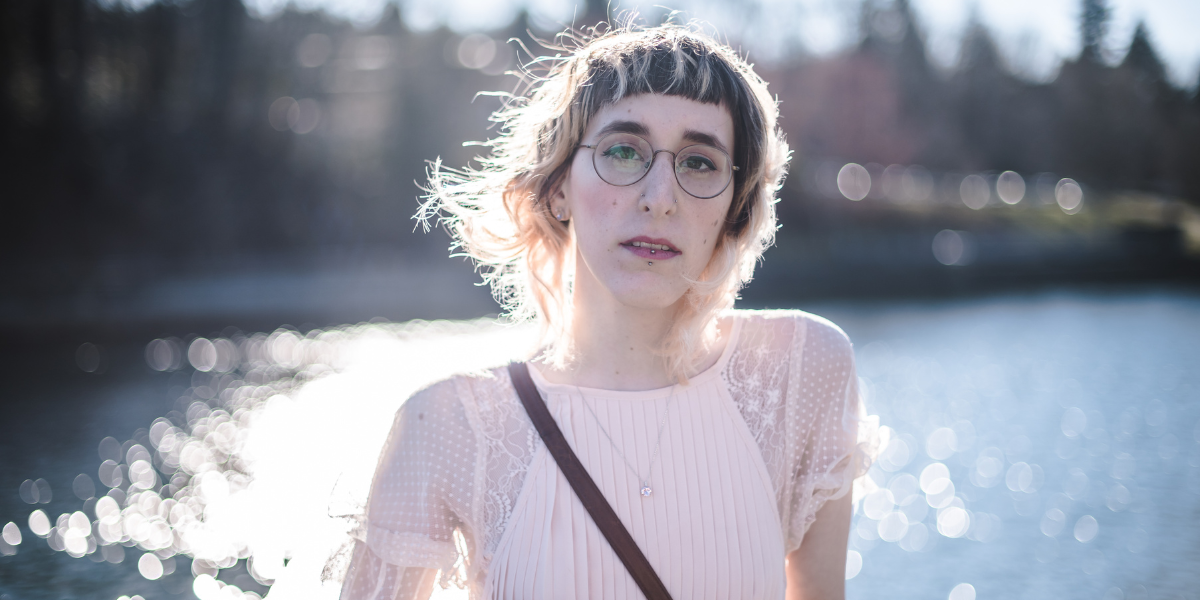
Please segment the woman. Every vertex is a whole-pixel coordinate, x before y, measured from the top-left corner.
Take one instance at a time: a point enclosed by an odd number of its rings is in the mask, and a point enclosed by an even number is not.
[[[556,61],[526,99],[515,99],[495,117],[504,127],[481,171],[448,172],[435,165],[426,217],[440,213],[465,251],[487,268],[493,289],[514,315],[543,324],[543,350],[528,364],[533,381],[568,442],[674,598],[841,598],[850,514],[849,488],[866,465],[856,443],[858,397],[850,343],[836,325],[802,312],[732,312],[732,304],[776,230],[773,203],[789,157],[766,85],[731,49],[683,26],[667,25],[648,29],[622,28],[593,38]],[[485,373],[458,376],[416,393],[401,409],[378,466],[368,506],[365,540],[357,543],[342,598],[428,598],[438,573],[460,572],[473,598],[640,598],[641,593],[557,467],[530,422],[505,367]]]

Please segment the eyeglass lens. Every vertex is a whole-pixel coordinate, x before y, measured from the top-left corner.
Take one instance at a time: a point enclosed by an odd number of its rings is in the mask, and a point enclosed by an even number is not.
[[[602,138],[594,149],[593,163],[599,177],[610,184],[620,186],[631,185],[642,179],[651,167],[656,154],[648,142],[639,136],[625,133],[614,133]],[[703,143],[682,148],[674,157],[674,172],[679,185],[688,193],[698,198],[709,198],[719,195],[729,184],[732,174],[731,161],[726,153],[715,147]]]

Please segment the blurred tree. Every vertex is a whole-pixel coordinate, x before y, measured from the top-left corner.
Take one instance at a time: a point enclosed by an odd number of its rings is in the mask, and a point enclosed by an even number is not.
[[[1141,83],[1153,87],[1156,93],[1170,87],[1167,77],[1166,70],[1157,53],[1152,46],[1148,31],[1143,20],[1139,21],[1135,28],[1129,49],[1120,66],[1133,72]]]
[[[1011,107],[1018,90],[990,33],[974,15],[970,21],[963,39],[958,68],[954,75],[953,84],[955,89],[959,128],[963,135],[966,156],[956,166],[961,169],[982,170],[992,165],[1012,165],[1017,143],[1015,139],[1025,132],[1014,129],[1010,124],[1014,115]]]
[[[1102,62],[1104,57],[1104,46],[1111,17],[1111,10],[1106,0],[1081,0],[1080,31],[1082,44],[1081,59],[1096,62]]]

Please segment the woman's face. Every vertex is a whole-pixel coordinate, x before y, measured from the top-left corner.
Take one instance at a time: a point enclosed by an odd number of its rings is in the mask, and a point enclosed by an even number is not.
[[[615,152],[633,156],[629,147],[578,149],[552,208],[570,218],[577,249],[575,294],[607,294],[623,305],[642,308],[667,308],[680,300],[689,287],[687,279],[698,279],[710,261],[733,196],[733,182],[715,197],[703,199],[691,195],[678,184],[672,154],[692,145],[709,144],[733,156],[733,120],[725,107],[673,96],[647,94],[627,97],[597,112],[580,143],[593,146],[612,133],[635,134],[645,140],[654,154],[653,164],[641,180],[622,187],[602,180],[593,164],[593,154],[608,152],[608,156],[596,156],[597,162],[613,159]],[[681,165],[696,178],[710,176],[711,165],[701,156]]]

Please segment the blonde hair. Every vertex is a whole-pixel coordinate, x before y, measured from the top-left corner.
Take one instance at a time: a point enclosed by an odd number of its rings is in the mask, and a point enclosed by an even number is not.
[[[507,315],[516,320],[538,320],[549,359],[560,365],[568,360],[573,246],[567,226],[553,217],[548,201],[561,183],[589,123],[599,110],[629,96],[651,93],[678,96],[727,108],[734,123],[734,193],[722,234],[706,269],[691,285],[660,351],[670,375],[683,384],[714,333],[716,314],[732,306],[739,290],[751,279],[757,261],[774,240],[776,198],[790,153],[777,123],[778,110],[765,82],[731,49],[692,27],[669,23],[644,29],[629,21],[612,29],[593,28],[587,33],[560,34],[555,56],[535,60],[522,70],[525,93],[505,94],[505,105],[491,117],[500,125],[500,135],[484,143],[491,155],[479,158],[480,168],[449,169],[436,160],[431,166],[428,194],[417,217],[427,224],[436,217],[448,228],[458,249],[474,260]]]

